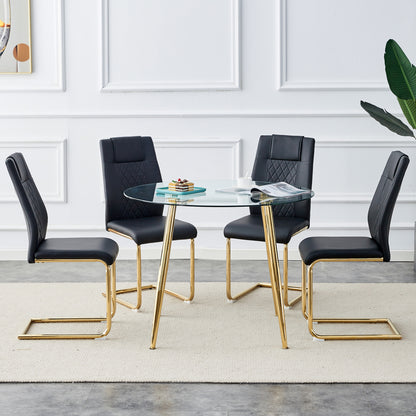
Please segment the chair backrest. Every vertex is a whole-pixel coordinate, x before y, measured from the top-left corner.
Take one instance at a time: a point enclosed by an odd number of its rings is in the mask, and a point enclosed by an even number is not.
[[[130,200],[123,195],[124,190],[130,187],[150,183],[159,182],[162,180],[153,142],[151,137],[145,137],[135,136],[133,137],[120,137],[101,140],[100,143],[104,183],[106,206],[106,223],[113,220],[128,219],[155,216],[159,216],[163,214],[163,205],[148,204]]]
[[[399,151],[393,151],[390,155],[382,174],[369,208],[368,215],[368,223],[371,236],[378,244],[382,250],[384,262],[390,261],[389,235],[391,218],[400,189],[405,172],[409,163],[409,157],[405,154]]]
[[[275,135],[263,135],[259,139],[255,160],[252,173],[252,179],[259,181],[278,182],[283,181],[298,187],[302,187],[311,189],[312,185],[313,165],[314,158],[315,140],[311,138],[299,136]],[[277,205],[273,207],[273,213],[277,216],[284,216],[304,218],[309,220],[310,216],[310,200],[300,202]],[[250,207],[250,214],[260,214],[260,208],[258,207]]]
[[[32,264],[35,260],[35,254],[39,245],[45,238],[47,230],[48,221],[48,217],[46,208],[35,184],[25,160],[21,153],[15,153],[6,158],[6,165],[11,178],[23,211],[27,226],[29,240],[28,255],[28,262]]]

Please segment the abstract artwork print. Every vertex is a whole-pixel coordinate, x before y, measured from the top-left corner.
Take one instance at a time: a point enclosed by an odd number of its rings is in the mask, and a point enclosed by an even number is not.
[[[31,54],[30,12],[30,0],[0,0],[0,74],[9,74],[32,73]]]

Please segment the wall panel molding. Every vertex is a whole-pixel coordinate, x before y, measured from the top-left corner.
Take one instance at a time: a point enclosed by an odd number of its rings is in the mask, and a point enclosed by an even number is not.
[[[312,110],[292,111],[266,111],[262,110],[232,111],[205,110],[201,111],[188,110],[180,111],[175,110],[163,111],[139,111],[134,112],[130,111],[120,112],[101,111],[101,112],[50,112],[28,112],[10,113],[4,112],[0,113],[0,119],[27,119],[31,118],[40,119],[99,119],[118,118],[122,119],[131,118],[225,118],[296,118],[300,119],[305,118],[358,118],[369,118],[368,114],[363,111],[316,111]],[[390,112],[397,117],[403,116],[398,112]]]
[[[416,148],[416,144],[415,140],[409,139],[398,139],[394,135],[392,139],[367,138],[346,138],[341,136],[337,139],[320,138],[316,142],[316,147],[321,148],[389,148],[393,149],[402,148]]]
[[[240,55],[241,42],[240,25],[241,18],[240,14],[240,0],[225,0],[230,2],[231,11],[230,32],[232,51],[230,57],[231,79],[221,79],[214,81],[194,80],[176,81],[161,80],[153,83],[136,81],[117,82],[111,81],[110,68],[109,31],[109,0],[101,0],[101,11],[102,15],[101,24],[101,58],[102,64],[101,75],[102,79],[101,84],[101,92],[131,92],[154,91],[180,91],[235,90],[240,89],[241,68]]]
[[[369,193],[338,193],[333,192],[329,193],[321,193],[313,198],[313,203],[326,204],[369,204],[373,198],[373,194]],[[401,204],[405,203],[416,204],[416,193],[406,192],[401,192],[397,200],[396,204]]]
[[[224,149],[228,149],[232,152],[231,166],[231,170],[233,173],[233,177],[229,179],[235,179],[241,176],[241,139],[227,138],[199,138],[183,139],[162,137],[160,138],[154,138],[154,144],[156,149],[160,148],[181,149],[188,149],[193,148],[202,149],[207,148]]]
[[[293,80],[289,82],[288,63],[288,12],[287,12],[289,0],[275,0],[275,7],[276,47],[276,54],[277,60],[276,64],[277,74],[277,89],[285,91],[320,91],[331,90],[335,91],[362,90],[388,90],[388,84],[384,81],[368,81],[364,82],[359,80],[349,81],[342,80],[332,81],[317,81],[311,80],[306,82]]]
[[[414,140],[398,139],[393,140],[387,139],[380,139],[376,138],[372,139],[366,138],[361,139],[357,138],[352,139],[341,137],[337,139],[330,139],[324,138],[316,141],[316,148],[339,149],[391,149],[391,151],[398,149],[416,149],[416,144]],[[313,198],[314,203],[325,204],[335,204],[339,203],[346,204],[368,204],[372,201],[373,193],[347,193],[331,192],[329,193],[321,193]],[[412,192],[400,192],[399,196],[397,200],[397,204],[412,204],[416,203],[416,193]]]
[[[365,204],[367,207],[371,202],[374,194],[366,193],[361,194],[349,193],[320,193],[319,195],[314,197],[313,200],[313,204],[345,204],[349,205],[356,204]],[[416,204],[416,193],[401,193],[398,198],[396,202],[396,206],[407,204]]]
[[[12,139],[6,140],[0,139],[0,150],[10,149],[9,153],[16,152],[21,152],[26,155],[31,149],[51,149],[55,154],[55,161],[57,168],[56,172],[50,173],[50,177],[56,178],[56,192],[42,194],[42,199],[46,202],[63,203],[67,203],[67,167],[66,140],[65,138],[57,139],[44,139],[29,138],[25,139]],[[14,192],[8,193],[4,192],[0,192],[0,203],[18,202],[18,198]]]
[[[331,230],[368,231],[368,224],[364,222],[360,223],[352,222],[334,222],[332,223],[316,222],[310,226],[310,230],[314,232],[318,230]],[[59,232],[105,232],[101,223],[96,225],[56,225],[48,226],[48,231]],[[205,223],[201,221],[201,223],[193,221],[194,225],[200,230],[217,231],[222,231],[224,227],[222,224]],[[391,224],[391,230],[398,231],[414,231],[415,227],[414,222],[410,222],[404,223],[400,222]],[[26,232],[27,228],[23,225],[0,225],[0,231],[11,231]]]
[[[64,0],[58,0],[56,13],[57,15],[56,23],[57,41],[57,71],[56,75],[57,79],[54,90],[62,92],[66,90],[66,77],[65,54],[65,19],[64,4]]]

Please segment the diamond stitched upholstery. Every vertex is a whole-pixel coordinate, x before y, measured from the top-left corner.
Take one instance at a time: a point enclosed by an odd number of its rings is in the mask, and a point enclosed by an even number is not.
[[[269,136],[261,136],[259,140],[252,175],[253,180],[272,182],[283,181],[299,187],[312,188],[313,163],[315,142],[313,138],[293,136],[271,135]],[[286,244],[290,241],[292,235],[304,228],[309,227],[310,211],[310,200],[284,204],[273,206],[273,211],[276,228],[276,242]],[[264,241],[264,233],[261,218],[261,207],[250,207],[250,216],[238,219],[227,224],[224,230],[224,237],[229,238]]]
[[[270,182],[278,182],[283,181],[292,184],[296,183],[296,180],[298,164],[296,161],[288,160],[279,160],[269,159],[266,161],[267,181]],[[294,203],[288,203],[290,204],[277,205],[273,207],[273,214],[276,216],[288,216],[292,217],[295,216]]]
[[[163,214],[163,205],[139,202],[126,198],[123,193],[125,189],[144,184],[149,184],[163,181],[161,175],[152,139],[148,137],[132,136],[134,137],[121,137],[108,139],[100,141],[106,201],[106,228],[130,237],[139,245],[151,242],[163,241],[165,218]],[[192,224],[176,219],[174,225],[173,240],[194,239],[197,235],[197,230]]]
[[[117,186],[119,195],[122,195],[120,210],[120,217],[117,219],[128,219],[140,217],[145,217],[157,215],[162,215],[163,207],[153,205],[131,200],[123,196],[123,193],[125,189],[141,184],[152,182],[152,179],[149,174],[152,167],[148,160],[140,163],[132,162],[120,163],[116,164],[114,168],[120,180],[112,186]]]
[[[15,188],[24,213],[27,226],[29,243],[28,252],[28,262],[32,264],[35,260],[35,252],[40,243],[45,239],[48,222],[48,218],[47,211],[29,170],[25,160],[21,153],[15,153],[6,158],[6,165]]]
[[[138,218],[163,215],[163,206],[159,205],[143,203],[126,198],[123,193],[127,188],[143,184],[158,182],[162,180],[152,140],[150,137],[120,137],[100,141],[103,168],[106,205],[106,223],[117,220]],[[130,148],[130,153],[125,150]],[[123,157],[116,157],[121,154]],[[129,156],[128,160],[125,156]]]
[[[299,187],[312,188],[312,181],[314,150],[315,143],[314,139],[297,136],[267,135],[260,137],[252,174],[252,178],[259,181],[276,182],[283,181]],[[284,216],[297,217],[309,220],[310,214],[310,200],[300,202],[278,205],[273,207],[274,216]],[[259,207],[250,207],[250,214],[260,215],[261,211]]]
[[[15,153],[6,158],[6,165],[22,207],[26,221],[29,238],[28,262],[32,264],[36,260],[60,260],[64,259],[71,260],[101,260],[108,265],[113,264],[116,259],[118,252],[118,246],[116,242],[108,238],[58,238],[46,239],[48,219],[46,208],[31,175],[24,158],[21,153]]]
[[[45,239],[46,235],[48,220],[46,209],[41,198],[34,182],[31,177],[30,179],[22,183],[22,185],[29,200],[29,202],[33,210],[34,216],[36,223],[36,236],[34,236],[37,245]]]

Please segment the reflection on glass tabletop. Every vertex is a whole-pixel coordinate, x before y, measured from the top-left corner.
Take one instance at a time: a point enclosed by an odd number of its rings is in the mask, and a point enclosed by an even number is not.
[[[253,181],[252,186],[246,188],[238,187],[237,180],[201,180],[195,180],[195,187],[206,189],[204,191],[178,195],[175,191],[171,194],[162,189],[167,187],[168,183],[162,182],[136,186],[129,188],[124,191],[124,195],[128,198],[144,202],[167,205],[219,207],[252,206],[285,204],[310,199],[314,195],[313,191],[297,195],[280,198],[271,197],[262,193],[249,191],[252,187],[265,185],[269,182]]]

